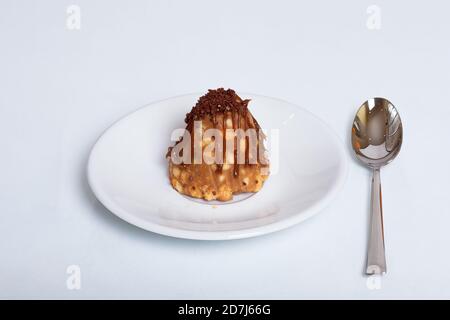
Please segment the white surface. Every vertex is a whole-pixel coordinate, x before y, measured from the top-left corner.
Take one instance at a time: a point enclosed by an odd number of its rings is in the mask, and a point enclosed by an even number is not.
[[[172,98],[154,103],[138,110],[118,121],[103,134],[95,145],[89,157],[87,173],[89,185],[96,196],[109,210],[127,222],[153,232],[180,238],[203,240],[230,240],[258,236],[283,229],[303,221],[317,213],[327,206],[342,188],[347,171],[347,161],[343,145],[336,134],[322,121],[304,109],[278,99],[248,94],[238,94],[244,99],[251,99],[249,108],[268,137],[266,144],[271,157],[271,174],[258,193],[237,200],[225,202],[207,202],[183,196],[176,192],[169,183],[167,164],[164,157],[171,142],[171,130],[184,129],[183,119],[199,98],[199,93]],[[275,139],[274,132],[280,137]]]
[[[188,1],[144,1],[129,3],[114,1],[75,1],[81,8],[81,30],[66,30],[66,9],[73,1],[30,1],[2,0],[0,6],[0,297],[7,298],[438,298],[450,298],[450,258],[448,254],[450,215],[448,203],[450,174],[448,144],[450,61],[448,2],[375,1],[382,11],[380,31],[366,28],[368,1],[272,1]],[[379,290],[369,290],[363,275],[367,236],[370,174],[350,156],[349,174],[344,189],[325,211],[300,225],[262,237],[228,242],[203,242],[179,240],[156,235],[127,224],[104,209],[90,192],[85,176],[87,156],[96,139],[113,121],[147,103],[180,94],[203,91],[218,86],[233,87],[240,91],[278,97],[304,107],[326,120],[348,146],[351,123],[357,108],[367,97],[386,96],[398,108],[404,124],[404,143],[397,159],[382,171],[383,194],[388,270]],[[66,268],[73,263],[81,268],[81,290],[68,290]]]

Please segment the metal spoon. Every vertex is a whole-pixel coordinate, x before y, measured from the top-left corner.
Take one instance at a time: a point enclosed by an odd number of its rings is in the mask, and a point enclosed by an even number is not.
[[[352,145],[358,159],[368,166],[373,170],[371,202],[371,219],[370,234],[368,250],[366,274],[381,274],[386,273],[386,267],[383,224],[382,205],[382,199],[380,177],[380,168],[393,160],[397,155],[401,148],[403,133],[401,119],[396,109],[392,103],[386,99],[382,98],[373,98],[363,103],[357,112],[352,127]]]

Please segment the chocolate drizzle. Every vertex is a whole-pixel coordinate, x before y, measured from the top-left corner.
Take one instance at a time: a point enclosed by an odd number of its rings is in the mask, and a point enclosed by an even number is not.
[[[219,125],[215,115],[222,114],[223,118],[222,126],[223,128],[223,146],[225,149],[226,141],[225,132],[227,128],[226,123],[226,115],[231,115],[232,126],[233,130],[242,129],[245,131],[249,128],[254,127],[259,135],[260,126],[253,117],[248,115],[248,109],[249,99],[243,100],[231,89],[219,88],[215,90],[209,89],[208,93],[199,98],[196,104],[188,114],[186,114],[185,121],[187,125],[187,130],[192,133],[194,129],[193,125],[194,121],[203,119],[209,117],[215,129]],[[239,165],[237,159],[237,148],[241,147],[237,144],[238,140],[236,136],[234,139],[234,160],[233,177],[239,177]],[[249,140],[246,136],[245,165],[249,164]],[[217,164],[221,173],[223,164]],[[194,153],[192,140],[191,149],[192,154]],[[171,151],[169,148],[168,156]],[[226,156],[225,150],[223,153]]]

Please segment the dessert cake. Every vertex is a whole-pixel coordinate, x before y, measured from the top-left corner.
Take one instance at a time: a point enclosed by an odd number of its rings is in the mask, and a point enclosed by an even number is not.
[[[184,134],[173,147],[169,147],[166,157],[169,163],[169,174],[170,182],[174,189],[183,194],[193,197],[208,200],[228,201],[232,199],[234,194],[259,191],[262,187],[269,174],[269,165],[263,142],[265,137],[258,123],[248,109],[249,100],[243,100],[233,90],[220,88],[215,90],[209,90],[207,94],[201,97],[185,118],[186,128]]]

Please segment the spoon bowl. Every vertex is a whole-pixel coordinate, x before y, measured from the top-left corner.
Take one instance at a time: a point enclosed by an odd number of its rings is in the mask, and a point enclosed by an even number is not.
[[[399,114],[394,106],[389,100],[382,98],[373,98],[363,103],[357,112],[353,123],[352,132],[352,146],[358,159],[371,168],[379,168],[391,162],[398,154],[401,148],[403,133],[401,120]]]

